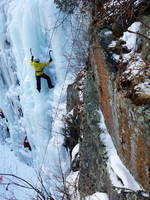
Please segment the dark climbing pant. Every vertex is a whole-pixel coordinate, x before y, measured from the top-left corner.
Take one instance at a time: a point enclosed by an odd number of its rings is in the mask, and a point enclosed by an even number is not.
[[[37,89],[40,93],[41,87],[41,78],[43,78],[47,80],[48,86],[49,88],[53,88],[54,86],[52,84],[51,80],[48,75],[44,74],[43,74],[39,76],[36,76],[37,85]]]

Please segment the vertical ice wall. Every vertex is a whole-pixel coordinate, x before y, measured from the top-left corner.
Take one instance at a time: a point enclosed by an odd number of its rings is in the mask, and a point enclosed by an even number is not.
[[[17,141],[21,141],[21,137],[24,132],[23,127],[20,126],[21,122],[22,113],[21,108],[19,96],[20,91],[19,90],[19,83],[16,72],[16,66],[15,59],[12,54],[12,50],[9,35],[7,32],[7,26],[8,20],[7,16],[8,2],[2,0],[0,3],[0,27],[1,25],[0,32],[0,107],[3,111],[5,115],[5,116],[8,120],[9,124],[8,123],[9,129],[11,133],[12,145],[16,148],[18,148],[18,145],[15,145],[16,137],[16,132],[18,133],[17,137]],[[7,123],[6,120],[4,121]]]
[[[65,109],[65,99],[64,92],[67,82],[64,85],[64,80],[66,76],[67,65],[62,55],[64,50],[64,46],[67,38],[63,31],[58,22],[62,19],[56,8],[52,0],[48,1],[42,0],[12,0],[2,0],[0,4],[1,37],[0,40],[0,61],[1,65],[0,72],[1,79],[0,82],[0,108],[2,108],[7,119],[11,137],[11,142],[13,145],[16,152],[20,152],[20,151],[24,137],[26,134],[32,147],[32,151],[30,154],[32,155],[34,163],[34,167],[43,171],[50,176],[49,181],[54,178],[54,174],[58,176],[67,169],[69,161],[68,156],[62,144],[63,140],[61,133],[62,124],[61,120],[61,116]],[[39,58],[43,62],[47,62],[49,58],[48,53],[49,48],[52,48],[53,63],[45,69],[45,73],[50,76],[55,87],[56,88],[50,90],[47,86],[47,82],[44,80],[41,81],[42,88],[40,94],[36,89],[36,82],[33,68],[30,64],[31,55],[30,54],[30,48],[32,48],[33,55]],[[62,98],[60,100],[60,93]]]

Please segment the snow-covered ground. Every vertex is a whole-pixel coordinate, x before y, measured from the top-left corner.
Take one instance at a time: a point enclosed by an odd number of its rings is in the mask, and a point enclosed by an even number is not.
[[[34,186],[37,181],[36,173],[35,172],[32,167],[29,166],[25,164],[21,161],[20,162],[16,156],[15,156],[13,151],[6,145],[0,145],[0,174],[8,174],[12,175],[12,174],[22,178],[23,179],[27,181]],[[35,191],[31,189],[27,189],[20,187],[16,185],[17,183],[22,185],[25,186],[29,186],[22,181],[19,181],[18,179],[12,176],[5,176],[1,175],[0,178],[0,198],[1,200],[8,199],[16,199],[14,198],[21,200],[25,199],[29,199],[34,196]],[[17,190],[16,188],[17,186]]]

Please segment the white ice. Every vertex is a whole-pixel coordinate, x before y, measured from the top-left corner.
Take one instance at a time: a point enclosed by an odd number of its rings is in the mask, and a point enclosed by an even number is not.
[[[37,181],[36,176],[36,174],[32,167],[28,166],[22,162],[18,160],[18,159],[14,154],[14,152],[10,150],[10,148],[6,145],[0,145],[0,156],[1,154],[0,160],[1,158],[0,165],[0,174],[15,174],[15,175],[24,179],[34,186]],[[14,185],[13,182],[22,184],[23,185],[28,186],[22,182],[21,182],[17,179],[11,176],[8,176],[0,175],[0,180],[1,178],[0,185],[0,199],[13,199],[13,197],[17,197],[15,198],[22,200],[29,199],[29,197],[33,197],[35,192],[34,190],[21,188],[21,187]],[[17,186],[17,190],[16,188]],[[8,191],[7,189],[8,187]]]
[[[51,184],[50,192],[55,196],[55,188],[54,177],[60,177],[68,171],[70,160],[69,156],[66,150],[63,146],[63,141],[62,130],[63,126],[62,119],[62,115],[65,111],[66,91],[67,86],[70,82],[70,77],[68,71],[68,66],[66,61],[63,56],[63,52],[66,50],[68,37],[67,34],[67,26],[65,30],[57,24],[61,24],[62,17],[56,8],[52,0],[48,1],[38,0],[12,0],[1,0],[0,5],[0,21],[1,27],[0,32],[1,36],[0,41],[0,77],[0,107],[3,111],[8,121],[8,124],[10,135],[9,143],[20,160],[24,157],[23,146],[23,141],[26,134],[32,148],[32,152],[28,152],[30,160],[30,165],[35,168],[37,173],[39,172],[46,176],[48,173],[47,181],[48,185]],[[49,66],[45,68],[45,73],[50,76],[55,87],[50,90],[47,86],[47,82],[44,80],[41,81],[42,88],[40,94],[36,88],[36,82],[33,68],[30,64],[31,55],[30,54],[30,48],[32,48],[33,55],[39,58],[43,62],[49,61],[48,50],[53,49],[52,55],[53,61]],[[5,170],[5,167],[1,166],[0,170]],[[5,153],[4,158],[7,157]],[[62,183],[60,183],[61,188]]]

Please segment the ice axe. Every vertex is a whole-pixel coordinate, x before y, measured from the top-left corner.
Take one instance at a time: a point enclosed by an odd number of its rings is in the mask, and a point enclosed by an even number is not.
[[[31,56],[33,56],[31,47],[30,50]]]
[[[49,50],[49,55],[51,55],[52,50]]]
[[[49,50],[49,55],[51,59],[51,54],[52,50]]]
[[[32,63],[34,59],[34,57],[32,53],[32,49],[30,47],[31,59]]]

